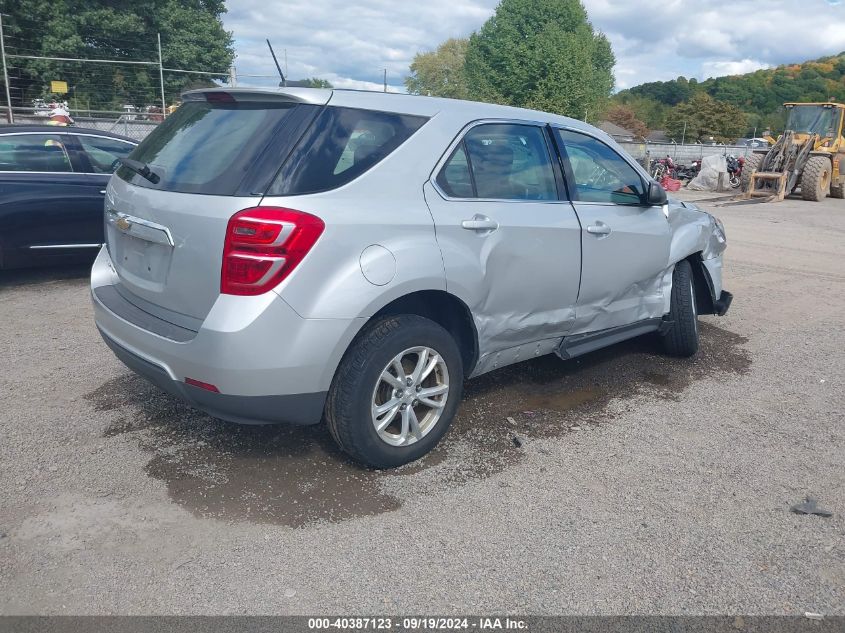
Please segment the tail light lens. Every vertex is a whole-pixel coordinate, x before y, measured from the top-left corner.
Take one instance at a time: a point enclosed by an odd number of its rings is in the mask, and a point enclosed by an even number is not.
[[[300,211],[275,207],[255,207],[238,212],[229,220],[225,237],[221,278],[221,294],[248,296],[263,294],[276,286],[292,272],[314,245],[324,230],[325,224],[320,218]]]

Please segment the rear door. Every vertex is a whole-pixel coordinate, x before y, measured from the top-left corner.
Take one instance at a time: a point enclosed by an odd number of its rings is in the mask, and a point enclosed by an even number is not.
[[[471,128],[453,149],[434,180],[425,185],[425,196],[435,221],[437,238],[443,254],[448,288],[468,304],[474,315],[483,354],[559,337],[569,329],[574,319],[580,272],[580,225],[556,172],[546,128],[540,124],[513,122],[480,123]],[[534,350],[526,350],[525,357],[531,357]]]
[[[0,136],[0,247],[5,261],[48,257],[52,255],[77,255],[89,252],[93,255],[102,241],[102,202],[92,204],[88,191],[85,174],[74,171],[71,157],[73,150],[73,139],[62,133],[21,133]]]
[[[238,211],[257,205],[291,148],[320,108],[285,95],[230,91],[188,94],[180,108],[153,131],[132,154],[132,158],[149,166],[155,183],[122,166],[108,185],[106,204],[107,246],[125,296],[139,296],[147,307],[160,306],[163,319],[171,312],[203,320],[219,295],[223,245],[228,220]]]
[[[581,221],[583,252],[581,286],[577,308],[577,322],[572,332],[598,331],[662,315],[664,310],[663,282],[667,273],[671,235],[665,208],[645,205],[646,180],[626,159],[598,138],[574,130],[554,129],[575,208]]]

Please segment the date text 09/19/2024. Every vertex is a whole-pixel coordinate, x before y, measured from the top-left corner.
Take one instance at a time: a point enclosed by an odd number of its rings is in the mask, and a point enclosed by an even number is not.
[[[527,624],[524,620],[507,618],[493,617],[470,618],[464,617],[407,617],[400,619],[381,617],[340,617],[336,618],[308,618],[308,628],[312,630],[402,630],[406,631],[427,630],[527,630]]]

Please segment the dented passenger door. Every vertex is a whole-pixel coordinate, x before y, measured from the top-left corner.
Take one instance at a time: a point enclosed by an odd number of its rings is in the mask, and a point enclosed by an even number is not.
[[[668,266],[671,237],[670,227],[664,207],[646,205],[647,181],[631,164],[607,144],[592,136],[572,130],[557,128],[555,133],[571,197],[582,226],[582,275],[573,334],[608,329],[664,315],[671,271]]]
[[[472,310],[479,338],[480,358],[475,374],[552,350],[574,321],[580,271],[580,225],[565,192],[544,125],[513,122],[486,122],[473,125],[452,147],[425,188],[425,196],[435,222],[438,243],[442,251],[448,290],[463,300]]]

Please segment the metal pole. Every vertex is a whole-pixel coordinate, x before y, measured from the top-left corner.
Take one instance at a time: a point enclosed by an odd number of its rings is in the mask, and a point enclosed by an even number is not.
[[[2,62],[6,96],[8,109],[7,112],[7,117],[10,124],[14,123],[10,93],[9,79],[8,74],[6,60],[2,19],[2,14],[0,14],[0,56],[2,56]]]
[[[162,114],[162,120],[164,120],[167,114],[166,109],[167,109],[164,85],[161,41],[160,33],[157,33],[158,54],[159,60],[160,88],[161,92]]]
[[[682,143],[680,144],[684,145],[685,143],[685,134],[687,123],[685,120],[684,123],[682,137]]]
[[[230,87],[236,87],[237,83],[237,79],[236,68],[233,64],[230,69]]]
[[[387,93],[387,70],[385,67],[384,72],[384,92]]]

